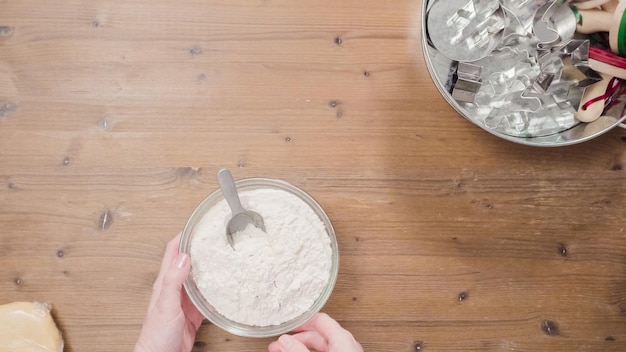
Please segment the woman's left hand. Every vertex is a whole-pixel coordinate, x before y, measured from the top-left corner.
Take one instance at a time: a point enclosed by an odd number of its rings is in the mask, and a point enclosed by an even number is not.
[[[140,336],[135,346],[134,352],[188,352],[192,350],[196,334],[200,325],[204,318],[191,302],[182,285],[190,273],[190,259],[188,255],[177,251],[181,235],[180,234],[168,242],[162,261],[160,271],[154,284],[147,314],[144,321]]]

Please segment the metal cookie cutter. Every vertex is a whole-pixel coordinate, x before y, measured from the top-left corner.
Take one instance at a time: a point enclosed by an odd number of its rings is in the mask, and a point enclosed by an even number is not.
[[[481,72],[483,67],[467,63],[459,63],[457,69],[457,79],[452,90],[452,96],[456,101],[474,103],[476,96],[482,85]]]
[[[561,90],[565,91],[564,87],[568,87],[568,92],[559,92],[558,85],[554,85],[548,90],[555,98],[559,102],[564,102],[569,103],[570,107],[573,111],[577,111],[586,88],[602,80],[602,76],[589,66],[589,49],[590,45],[589,40],[572,40],[557,50],[556,53],[560,59],[561,65],[558,81],[561,85]]]
[[[499,108],[503,105],[509,105],[511,99],[516,95],[520,98],[519,102],[523,101],[520,96],[529,84],[531,80],[539,74],[538,68],[535,67],[533,60],[526,51],[507,47],[497,50],[487,57],[472,64],[482,65],[482,75],[483,81],[487,82],[477,95],[476,106],[483,108]],[[531,110],[535,110],[538,108],[533,100],[532,104],[522,104],[521,108],[527,107]],[[508,103],[502,104],[508,100]]]
[[[530,33],[532,30],[533,20],[537,10],[545,4],[547,0],[500,0],[501,5],[505,8],[512,12],[517,19],[520,23],[526,32]]]
[[[553,0],[545,4],[537,10],[534,19],[533,30],[535,35],[539,40],[539,47],[543,48],[557,46],[563,43],[566,43],[572,39],[576,30],[577,21],[576,16],[569,6],[562,0]]]
[[[478,60],[488,55],[498,46],[502,38],[506,22],[504,11],[500,5],[499,1],[489,0],[441,0],[434,3],[427,14],[427,30],[430,41],[437,50],[452,60],[463,62],[470,62]]]

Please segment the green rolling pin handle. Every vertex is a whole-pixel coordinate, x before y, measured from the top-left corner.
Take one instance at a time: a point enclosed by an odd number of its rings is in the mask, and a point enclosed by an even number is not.
[[[617,54],[621,56],[626,57],[626,11],[622,11],[621,20],[619,24],[616,38],[613,38],[614,41],[617,41]],[[618,8],[618,12],[623,7]]]

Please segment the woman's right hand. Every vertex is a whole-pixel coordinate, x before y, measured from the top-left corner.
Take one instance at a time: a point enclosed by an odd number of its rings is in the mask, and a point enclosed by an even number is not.
[[[363,348],[354,338],[350,332],[346,330],[338,323],[333,319],[324,313],[318,313],[307,322],[295,330],[293,335],[282,335],[278,340],[271,343],[268,348],[269,352],[310,352],[310,348],[320,352],[363,352]]]

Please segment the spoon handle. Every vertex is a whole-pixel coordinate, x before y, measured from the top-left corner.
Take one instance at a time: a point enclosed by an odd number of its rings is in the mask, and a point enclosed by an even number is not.
[[[245,211],[241,204],[233,177],[229,170],[225,169],[220,169],[218,172],[217,177],[220,188],[231,209],[233,217],[238,214],[242,213]]]

